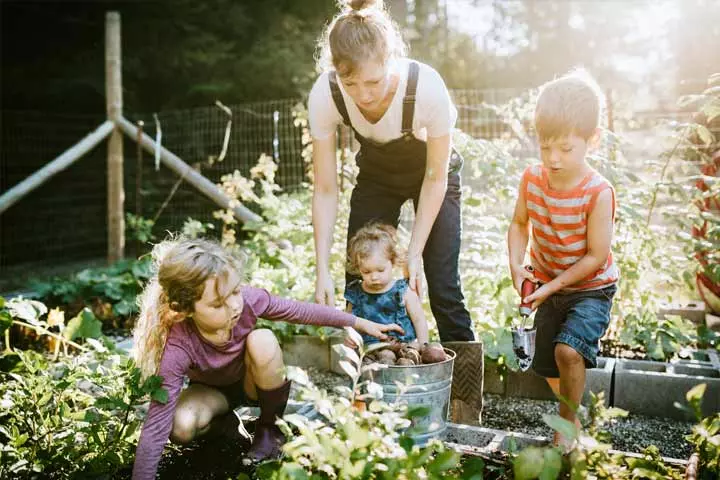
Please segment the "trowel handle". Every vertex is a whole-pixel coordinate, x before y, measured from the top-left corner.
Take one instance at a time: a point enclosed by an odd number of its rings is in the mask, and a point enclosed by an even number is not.
[[[530,315],[532,303],[524,303],[523,300],[534,292],[536,288],[536,284],[529,279],[524,279],[521,285],[521,302],[519,308],[521,315],[526,317]],[[528,265],[524,268],[530,272],[534,271],[534,267]]]

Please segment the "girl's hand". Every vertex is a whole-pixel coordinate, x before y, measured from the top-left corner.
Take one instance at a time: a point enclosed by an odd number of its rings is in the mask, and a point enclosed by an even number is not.
[[[362,318],[356,317],[354,329],[361,333],[369,335],[379,339],[381,341],[387,341],[390,337],[385,333],[394,331],[404,335],[404,331],[398,324],[379,324]]]
[[[518,265],[511,265],[510,269],[513,285],[519,295],[521,295],[522,284],[525,279],[529,279],[534,283],[538,282],[533,273],[528,271],[522,264]]]

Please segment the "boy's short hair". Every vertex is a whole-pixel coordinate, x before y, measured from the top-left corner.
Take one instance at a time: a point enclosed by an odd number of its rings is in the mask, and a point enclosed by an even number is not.
[[[534,118],[535,126],[540,140],[549,140],[573,134],[588,140],[594,133],[600,122],[600,113],[603,107],[604,99],[601,89],[587,71],[580,69],[551,81],[542,86],[536,102]]]

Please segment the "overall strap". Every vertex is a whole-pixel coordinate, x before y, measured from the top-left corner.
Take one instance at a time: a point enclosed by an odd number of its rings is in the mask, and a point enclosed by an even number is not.
[[[332,71],[328,74],[329,83],[333,100],[338,111],[341,115],[343,119],[344,124],[348,126],[352,127],[350,121],[346,106],[341,92],[339,87],[337,83],[336,72]]]
[[[414,115],[416,94],[419,70],[419,65],[415,62],[411,62],[409,66],[408,77],[405,95],[403,99],[402,122],[402,128],[401,132],[405,136],[412,134],[412,128]]]

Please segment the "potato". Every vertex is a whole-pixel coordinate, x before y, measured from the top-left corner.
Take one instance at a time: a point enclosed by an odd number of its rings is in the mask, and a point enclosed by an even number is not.
[[[442,347],[439,343],[433,342],[424,345],[420,353],[423,364],[431,364],[441,362],[446,360],[446,355]]]
[[[399,354],[399,357],[403,359],[408,359],[413,361],[413,364],[421,364],[421,358],[420,354],[418,350],[408,345],[401,347]]]
[[[417,364],[412,360],[413,359],[408,358],[401,358],[397,360],[396,365],[399,366],[412,366]]]
[[[386,348],[386,349],[390,350],[397,355],[403,346],[403,344],[399,341],[398,340],[394,338],[390,340],[389,344]]]
[[[377,362],[382,364],[389,365],[394,365],[397,357],[393,351],[388,349],[384,349],[377,352]]]

